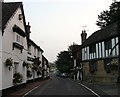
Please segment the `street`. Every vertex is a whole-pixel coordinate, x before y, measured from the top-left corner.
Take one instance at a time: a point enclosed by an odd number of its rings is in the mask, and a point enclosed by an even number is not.
[[[85,96],[91,95],[93,97],[98,97],[100,96],[96,94],[87,89],[79,84],[74,82],[68,78],[63,78],[59,77],[54,74],[51,74],[51,80],[48,82],[46,82],[37,87],[32,91],[28,93],[25,93],[27,94],[23,97],[29,97],[31,95],[87,95]]]

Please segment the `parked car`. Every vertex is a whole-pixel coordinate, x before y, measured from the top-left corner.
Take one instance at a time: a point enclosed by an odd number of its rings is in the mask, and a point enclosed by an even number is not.
[[[63,73],[62,72],[61,77],[65,78],[69,77],[67,73]]]
[[[56,76],[60,76],[62,74],[60,72],[56,72]]]

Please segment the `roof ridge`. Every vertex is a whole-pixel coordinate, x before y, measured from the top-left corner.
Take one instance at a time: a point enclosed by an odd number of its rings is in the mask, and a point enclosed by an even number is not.
[[[2,16],[3,16],[2,27],[4,29],[6,24],[13,14],[17,9],[19,6],[22,6],[22,2],[3,2],[2,13],[3,13]]]
[[[16,3],[23,3],[21,2],[2,2],[6,4],[9,3],[7,4]]]

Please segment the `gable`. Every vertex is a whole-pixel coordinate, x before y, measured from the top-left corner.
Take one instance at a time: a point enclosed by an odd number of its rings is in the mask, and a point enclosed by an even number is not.
[[[117,33],[118,31],[118,25],[119,21],[117,22],[116,22],[108,26],[103,29],[99,30],[95,32],[90,36],[82,43],[82,47],[89,46],[87,45],[93,44],[97,42],[98,42],[114,37],[115,37],[119,34]]]
[[[22,12],[23,18],[23,22],[24,24],[22,25],[27,26],[26,25],[24,13],[22,3],[23,2],[7,2],[9,3],[3,2],[2,9],[2,32],[3,30],[2,35],[4,33],[4,29],[5,29],[7,24],[10,19],[15,13],[18,8],[20,8]],[[26,28],[25,26],[25,31],[26,29]]]

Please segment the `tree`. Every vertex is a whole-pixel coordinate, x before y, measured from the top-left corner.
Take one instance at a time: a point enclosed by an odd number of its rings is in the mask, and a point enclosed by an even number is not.
[[[62,52],[58,53],[56,64],[57,69],[61,72],[64,72],[69,73],[70,71],[71,68],[72,70],[73,62],[73,58],[72,60],[71,56],[68,51],[60,51]]]
[[[68,51],[72,57],[73,59],[77,59],[79,57],[80,60],[80,56],[77,56],[81,54],[80,53],[81,46],[75,43],[74,42],[72,46],[71,44],[68,48]]]
[[[96,25],[100,27],[101,29],[109,25],[110,24],[111,24],[119,20],[120,20],[120,2],[115,1],[110,5],[109,10],[104,11],[99,14],[101,15],[98,15],[98,21],[96,21]]]

